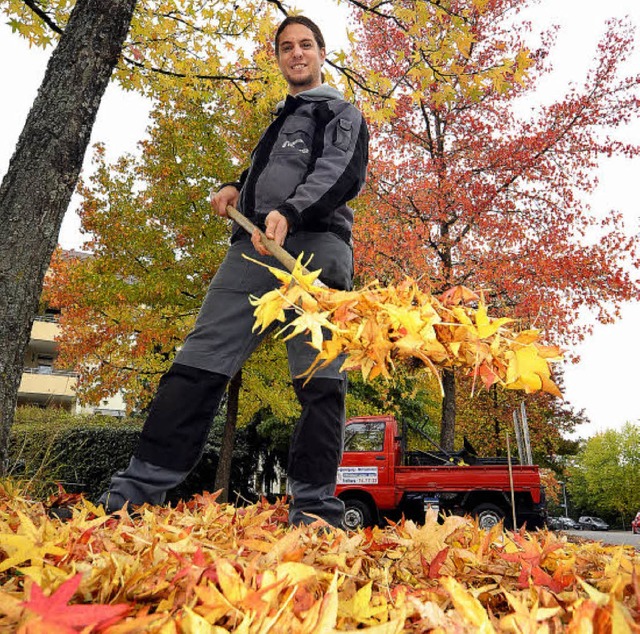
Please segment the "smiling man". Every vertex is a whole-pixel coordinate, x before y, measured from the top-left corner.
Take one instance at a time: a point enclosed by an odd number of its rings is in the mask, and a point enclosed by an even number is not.
[[[322,280],[332,288],[351,289],[353,273],[352,230],[353,212],[347,203],[357,195],[364,183],[368,157],[368,132],[361,113],[335,89],[323,83],[322,68],[326,53],[323,36],[316,24],[301,15],[286,18],[276,31],[275,48],[278,65],[288,85],[288,96],[277,106],[276,115],[251,155],[251,163],[237,182],[224,185],[210,197],[213,211],[225,217],[228,204],[237,208],[296,258],[300,253],[313,254],[313,269],[322,268]],[[126,504],[163,503],[166,491],[181,482],[198,461],[210,426],[228,382],[267,333],[252,333],[254,318],[248,295],[260,296],[277,286],[277,280],[265,269],[245,259],[244,254],[273,266],[280,266],[262,245],[258,232],[251,236],[235,225],[228,253],[213,279],[195,325],[167,373],[162,377],[134,456],[125,470],[115,474],[101,501],[111,513]],[[287,341],[291,378],[303,411],[294,431],[289,452],[288,479],[292,499],[289,516],[290,524],[310,523],[319,519],[332,526],[341,526],[344,504],[334,496],[345,421],[346,375],[340,371],[340,360],[319,371],[307,382],[298,378],[309,366],[316,354],[302,335]]]
[[[305,25],[293,22],[287,25],[282,31],[276,43],[276,53],[280,70],[287,81],[289,86],[289,94],[294,95],[302,91],[314,88],[321,85],[321,68],[325,58],[324,40],[321,45],[315,40],[313,32]]]

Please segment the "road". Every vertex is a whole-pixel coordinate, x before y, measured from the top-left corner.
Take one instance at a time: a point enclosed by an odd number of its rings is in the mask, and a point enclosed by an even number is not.
[[[567,530],[563,533],[581,538],[596,541],[600,541],[606,544],[619,545],[629,545],[633,546],[640,551],[640,534],[633,534],[629,531],[599,531]]]

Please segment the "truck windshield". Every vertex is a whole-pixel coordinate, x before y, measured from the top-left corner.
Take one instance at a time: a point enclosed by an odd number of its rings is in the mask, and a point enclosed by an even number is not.
[[[353,423],[346,426],[345,433],[344,450],[355,452],[359,451],[364,452],[383,451],[384,439],[385,423],[379,421],[363,422]]]

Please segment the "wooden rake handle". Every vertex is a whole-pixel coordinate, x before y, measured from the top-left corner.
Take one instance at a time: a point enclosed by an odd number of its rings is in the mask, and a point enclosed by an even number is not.
[[[254,231],[258,231],[263,245],[289,272],[293,271],[296,264],[296,259],[284,249],[274,241],[270,239],[248,219],[240,212],[235,208],[229,205],[226,208],[227,215],[250,234],[253,234]],[[308,274],[308,271],[303,267],[302,274]]]

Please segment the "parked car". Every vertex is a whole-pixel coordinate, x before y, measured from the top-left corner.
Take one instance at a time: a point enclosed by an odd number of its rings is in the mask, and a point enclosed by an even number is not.
[[[580,524],[571,518],[564,516],[559,517],[549,517],[547,520],[547,527],[552,530],[580,530],[581,528]]]
[[[579,518],[578,522],[583,530],[600,530],[605,531],[609,530],[609,525],[600,518],[592,516],[583,516]]]
[[[564,530],[580,530],[581,528],[580,524],[572,518],[564,516],[564,517],[558,517],[559,529]]]
[[[550,530],[558,530],[559,528],[559,518],[557,517],[552,516],[548,516],[546,522],[546,527]]]
[[[633,534],[640,534],[640,510],[636,515],[631,524],[631,529]]]

